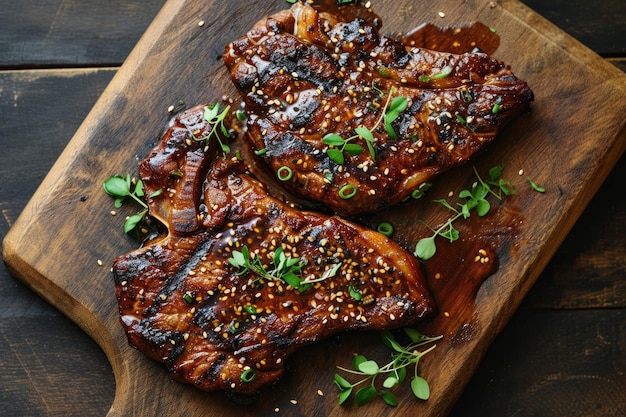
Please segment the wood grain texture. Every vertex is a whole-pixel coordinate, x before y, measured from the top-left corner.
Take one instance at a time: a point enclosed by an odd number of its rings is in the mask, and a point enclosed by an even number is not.
[[[118,64],[124,60],[165,0],[148,0],[141,2],[129,2],[122,0],[101,1],[95,0],[36,0],[34,1],[2,1],[0,9],[0,25],[4,28],[0,33],[0,68],[41,68],[77,66],[105,66]]]
[[[61,198],[61,202],[55,201],[56,208],[60,207],[63,211],[72,213],[77,210],[75,207],[78,203],[79,208],[81,205],[74,199],[81,194],[78,191],[86,189],[95,190],[93,185],[98,183],[101,178],[93,179],[87,178],[90,173],[95,172],[104,171],[102,175],[108,175],[111,171],[106,171],[106,169],[111,167],[110,161],[104,161],[104,155],[102,158],[96,157],[85,157],[84,155],[76,154],[78,148],[82,146],[82,142],[85,137],[94,139],[95,135],[92,130],[83,127],[70,146],[69,151],[65,153],[70,152],[69,157],[66,154],[53,171],[53,174],[59,174],[64,171],[60,168],[63,161],[69,161],[70,166],[78,166],[81,170],[85,171],[76,178],[72,176],[71,180],[79,180],[82,184],[69,187],[70,189],[66,191],[66,186],[71,185],[62,181],[61,184],[56,184],[59,180],[59,176],[52,180],[52,182],[48,181],[48,184],[54,184],[53,191],[63,190],[60,194]],[[102,330],[106,331],[111,330],[106,326],[110,325],[113,327],[115,321],[107,321],[110,317],[106,317],[106,322],[103,329],[99,324],[90,322],[91,319],[82,316],[86,314],[96,306],[104,308],[108,306],[106,304],[98,304],[101,300],[83,300],[81,297],[79,305],[72,300],[56,294],[56,292],[61,290],[58,286],[37,282],[31,285],[43,294],[54,303],[60,306],[64,312],[75,319],[91,333],[96,333]],[[83,275],[89,276],[90,281],[94,275],[98,280],[102,280],[104,284],[98,283],[92,291],[98,295],[106,293],[107,275],[94,265],[94,261],[96,257],[104,253],[111,254],[119,253],[120,246],[132,246],[132,242],[127,242],[123,245],[120,245],[119,242],[114,242],[109,246],[105,238],[105,242],[99,241],[97,243],[105,243],[104,247],[96,249],[91,249],[90,253],[84,255],[78,260],[79,266],[71,265],[70,272],[80,269]],[[167,381],[159,367],[155,367],[153,372],[152,364],[144,364],[136,354],[136,352],[129,352],[129,357],[139,360],[137,367],[130,367],[127,371],[126,375],[118,375],[118,382],[123,380],[124,377],[129,377],[129,375],[136,379],[136,375],[144,374],[144,365],[149,369],[149,375],[145,377],[147,381],[133,381],[131,388],[136,388],[138,392],[142,392],[150,381],[150,378],[155,377],[159,380],[163,380]],[[77,209],[82,213],[87,212],[96,214],[95,218],[91,218],[89,223],[85,222],[79,222],[73,226],[84,230],[88,230],[95,227],[101,221],[108,224],[108,227],[114,230],[117,226],[109,219],[103,215],[100,204],[107,202],[100,196],[94,193],[94,195],[89,195],[87,202],[90,202],[88,206],[89,210]],[[334,398],[328,399],[321,405],[318,398],[309,394],[306,398],[300,398],[299,406],[295,407],[286,401],[282,408],[284,410],[303,410],[301,414],[307,414],[305,410],[315,407],[319,411],[319,415],[329,415],[325,412],[339,412],[332,407],[334,404]],[[307,357],[312,354],[315,360],[327,369],[331,369],[334,365],[334,358],[339,357],[335,351],[337,347],[334,342],[330,342],[321,346],[315,350],[306,351]],[[32,225],[28,223],[39,219],[39,223],[41,223],[41,215],[39,206],[33,208],[33,202],[29,207],[32,211],[26,215],[29,218],[16,227],[16,231],[25,230],[32,233],[34,229],[39,233],[50,234],[50,224],[40,224]],[[35,263],[29,262],[23,265],[26,268],[32,268],[32,264],[36,264],[36,268],[46,272],[45,278],[38,269],[34,274],[36,280],[47,279],[47,270],[53,270],[56,276],[61,276],[63,272],[61,267],[47,264],[43,260]],[[295,358],[293,362],[296,362],[294,375],[282,385],[283,388],[292,384],[303,384],[300,375],[304,372],[306,372],[306,368],[298,367],[301,362],[297,360],[305,357],[303,352],[303,354]],[[50,220],[54,224],[61,224],[65,227],[58,230],[62,231],[68,228],[67,224],[69,220],[56,218],[54,211],[45,207],[46,204],[42,204],[46,220]],[[594,66],[591,70],[587,69],[586,73],[580,76],[582,78],[591,74],[598,74],[598,70],[594,65],[598,57],[593,56],[583,59],[584,65]],[[84,252],[84,249],[76,244],[69,241],[68,231],[60,236],[55,235],[55,241],[60,237],[63,242],[64,240],[68,243],[67,247],[72,250],[78,252]],[[115,162],[129,170],[133,169],[134,162],[132,158],[122,153],[118,154],[122,156],[121,161]],[[107,113],[103,114],[97,111],[95,116],[91,116],[87,123],[89,125],[90,121],[95,126],[102,126],[101,123],[107,123],[101,121],[102,118],[106,119]],[[44,191],[39,193],[34,199],[35,203],[39,199],[44,202],[49,203],[53,199],[52,194],[48,194],[45,186],[43,186]],[[159,113],[156,123],[152,118],[148,124],[151,124],[158,127],[162,126],[162,121],[168,116],[164,113],[155,112]],[[594,165],[592,171],[586,175],[591,176],[599,172],[599,178],[594,178],[594,181],[602,181],[603,171]],[[152,101],[152,107],[147,105],[141,109],[154,113],[159,103]],[[136,410],[154,410],[154,404],[140,404],[141,408],[136,408]],[[27,242],[19,239],[25,239],[20,236],[16,241],[18,249],[23,249]],[[324,386],[326,392],[332,392],[333,387],[329,385],[326,379],[320,386]],[[76,284],[68,285],[70,292],[81,292],[80,288],[76,288]],[[523,292],[528,288],[524,287],[519,289],[522,293],[515,295],[515,303],[523,296]],[[574,208],[572,211],[567,213],[567,217],[574,217],[569,221],[573,222],[577,214]],[[574,184],[582,186],[589,184],[588,178],[581,178],[579,183]],[[608,71],[608,75],[613,73],[609,70],[601,67],[599,75],[606,75],[605,71]],[[586,167],[585,161],[579,161],[575,169]],[[552,213],[546,214],[545,218],[549,218],[555,214],[557,208],[552,207]],[[564,200],[560,203],[571,204],[571,195]],[[36,244],[34,249],[44,253],[46,249],[44,244],[40,250]],[[108,90],[103,100],[111,100],[112,98]],[[16,271],[22,266],[17,262],[12,264]],[[144,133],[144,136],[155,137],[154,131],[149,133]],[[575,46],[570,53],[578,58]],[[137,79],[133,78],[130,78],[125,82],[132,83]],[[79,140],[80,146],[75,146],[77,138],[84,138]],[[605,148],[597,151],[598,153],[608,152]],[[139,124],[140,127],[147,126],[142,120]],[[567,229],[567,224],[563,226],[559,225],[559,229]],[[118,343],[122,339],[119,335],[115,335]],[[113,361],[113,366],[118,368],[120,364]],[[554,171],[559,169],[554,167],[553,171],[545,175],[554,174]],[[287,389],[284,393],[286,395],[292,394]],[[269,410],[273,404],[267,404],[267,410]],[[166,382],[165,384],[168,388],[173,385]],[[536,69],[538,74],[544,69]],[[387,27],[389,27],[389,19],[386,20]],[[611,139],[614,141],[619,137],[615,136]],[[530,274],[526,279],[532,281]],[[514,310],[514,306],[510,306],[510,311]],[[107,148],[103,145],[98,144],[99,147]],[[112,356],[111,351],[108,351],[109,357]],[[23,270],[16,275],[24,274]],[[315,385],[310,387],[314,392]],[[137,65],[140,71],[142,65]],[[352,341],[348,340],[343,343],[349,343]],[[591,198],[591,196],[585,196],[586,199]],[[94,201],[92,198],[96,199],[96,203],[91,203]],[[106,351],[108,345],[104,343]],[[558,241],[562,236],[557,236],[559,239],[555,239]],[[134,108],[131,103],[129,108]],[[610,160],[607,165],[612,165]],[[48,218],[46,213],[51,213]],[[176,390],[173,395],[178,395]],[[118,397],[118,404],[120,404],[119,395]],[[376,340],[373,336],[370,340]],[[217,402],[220,398],[214,398]],[[136,154],[142,155],[141,151]],[[69,284],[64,281],[63,285]],[[500,151],[507,153],[504,149]],[[122,386],[125,388],[130,384]],[[531,276],[535,271],[530,272]],[[74,145],[74,149],[72,151],[72,145]],[[575,189],[572,194],[576,194]],[[542,246],[538,242],[537,246]],[[41,277],[36,275],[41,273]],[[621,79],[617,77],[618,82]],[[86,133],[86,136],[80,136]],[[130,138],[130,140],[139,140]],[[539,265],[537,269],[542,268]],[[556,55],[556,51],[552,51]],[[485,160],[485,164],[489,163]],[[542,166],[538,162],[537,165]],[[481,346],[479,350],[484,348]],[[119,372],[119,368],[115,369]],[[163,118],[160,121],[158,118]],[[610,169],[610,166],[605,169]],[[553,244],[558,246],[558,243]],[[74,263],[77,260],[73,259]],[[494,328],[494,333],[497,331]],[[183,389],[184,393],[187,390]],[[211,401],[209,400],[201,400],[204,401]],[[27,225],[29,227],[23,227]],[[21,253],[19,256],[23,256]],[[125,351],[121,353],[127,353]],[[212,398],[213,396],[208,396]]]

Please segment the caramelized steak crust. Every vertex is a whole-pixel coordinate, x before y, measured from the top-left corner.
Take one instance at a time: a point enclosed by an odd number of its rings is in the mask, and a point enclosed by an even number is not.
[[[161,195],[148,198],[150,212],[167,226],[168,234],[116,259],[113,271],[122,324],[132,345],[150,357],[165,364],[174,379],[194,385],[203,390],[223,390],[240,393],[253,393],[277,380],[284,371],[286,357],[297,349],[339,332],[357,329],[388,329],[411,324],[432,313],[434,307],[415,258],[385,236],[337,217],[299,211],[268,195],[263,185],[250,176],[244,164],[236,158],[225,157],[215,151],[215,142],[197,142],[194,137],[203,137],[211,128],[203,118],[203,107],[185,111],[173,121],[159,145],[141,162],[140,173],[147,196],[161,189]],[[283,281],[237,267],[230,258],[247,250],[251,260],[256,257],[269,273],[276,269],[272,260],[279,248],[291,259],[302,259],[301,280],[323,279],[297,289]]]
[[[234,83],[241,93],[249,116],[247,138],[267,166],[276,173],[286,165],[294,174],[286,184],[292,192],[320,202],[339,214],[350,215],[373,212],[402,201],[414,190],[437,174],[467,161],[488,145],[508,122],[527,108],[534,95],[525,82],[518,79],[505,64],[480,52],[457,54],[423,49],[380,35],[377,28],[361,17],[344,22],[341,16],[316,10],[311,6],[296,4],[291,8],[261,22],[245,36],[227,45],[223,58]],[[391,101],[397,97],[406,97],[408,106],[392,120],[392,134],[382,121]],[[329,134],[336,134],[345,139],[352,138],[348,147],[322,141]],[[371,150],[355,130],[363,127],[372,132]],[[328,151],[333,148],[342,151],[344,161],[329,157]],[[361,145],[363,152],[349,152],[349,147]]]

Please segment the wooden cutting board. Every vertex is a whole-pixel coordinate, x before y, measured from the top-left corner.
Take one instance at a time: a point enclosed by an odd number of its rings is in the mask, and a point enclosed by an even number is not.
[[[220,58],[224,45],[245,33],[259,18],[290,6],[283,0],[254,0],[232,2],[177,0],[166,4],[104,93],[6,237],[2,255],[11,272],[82,327],[103,348],[115,371],[117,390],[109,416],[201,415],[222,416],[283,415],[356,416],[401,415],[444,416],[454,404],[492,340],[506,323],[626,147],[626,76],[517,1],[434,1],[422,8],[410,0],[390,2],[372,1],[374,10],[382,17],[384,34],[406,33],[424,21],[446,26],[482,22],[497,29],[502,42],[494,55],[510,64],[517,76],[528,81],[536,96],[532,109],[509,126],[496,145],[472,164],[448,173],[437,180],[431,198],[444,197],[472,184],[474,166],[480,173],[495,165],[505,165],[504,175],[519,190],[478,224],[482,237],[491,235],[498,243],[499,270],[480,285],[468,283],[472,278],[465,275],[465,265],[474,253],[457,253],[437,280],[427,261],[425,266],[441,312],[435,319],[418,327],[427,334],[445,336],[436,349],[420,362],[420,372],[431,384],[431,397],[426,403],[412,398],[406,386],[396,391],[401,404],[391,409],[380,400],[363,407],[337,405],[337,391],[332,381],[337,365],[348,366],[353,351],[384,359],[386,352],[375,333],[347,334],[301,350],[291,358],[287,376],[253,405],[236,404],[221,393],[205,393],[170,380],[164,368],[128,346],[120,324],[109,267],[115,257],[138,246],[120,231],[124,216],[133,213],[130,207],[122,208],[117,216],[111,216],[112,199],[103,193],[101,183],[113,173],[137,173],[137,162],[155,144],[171,115],[167,109],[172,104],[177,110],[235,95]],[[364,220],[369,224],[384,219],[397,225],[394,238],[411,250],[424,231],[421,221],[440,222],[446,212],[429,200],[406,204]],[[529,189],[526,176],[547,188],[543,195]]]

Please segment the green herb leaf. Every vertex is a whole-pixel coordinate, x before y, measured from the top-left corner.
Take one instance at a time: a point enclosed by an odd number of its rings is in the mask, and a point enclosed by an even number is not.
[[[379,394],[380,394],[386,404],[390,406],[395,407],[398,405],[398,401],[395,395],[391,392],[386,390],[382,390]]]
[[[393,388],[394,387],[399,383],[398,379],[394,376],[388,376],[383,382],[383,387],[389,389]]]
[[[347,389],[341,391],[339,397],[339,404],[341,405],[345,403],[350,396],[352,392],[353,388],[351,387]]]
[[[127,184],[126,178],[119,175],[114,175],[108,179],[103,183],[103,187],[106,193],[112,196],[119,197],[127,197],[130,193],[129,187]],[[127,175],[127,178],[130,179],[130,175]]]
[[[417,376],[412,379],[411,384],[411,388],[414,395],[418,398],[424,400],[428,400],[430,396],[430,389],[429,385],[425,379],[421,377]]]
[[[386,345],[394,350],[394,351],[399,352],[403,352],[403,348],[400,345],[396,340],[392,333],[388,331],[384,331],[381,335],[383,341]]]
[[[337,386],[343,391],[343,390],[347,390],[352,388],[352,384],[345,379],[340,374],[336,373],[334,376],[334,381]]]
[[[377,374],[379,370],[379,366],[376,362],[372,360],[368,360],[360,363],[357,368],[360,371],[368,375],[373,375]]]
[[[377,391],[374,386],[370,385],[358,390],[355,395],[354,400],[357,405],[363,405],[368,403],[372,401],[377,395]]]
[[[358,369],[361,363],[363,363],[367,361],[366,357],[362,355],[355,355],[352,360],[352,365],[354,369]]]
[[[403,329],[405,334],[409,337],[412,342],[416,343],[420,343],[426,340],[428,340],[429,339],[417,330],[409,327],[406,327]]]
[[[368,129],[364,127],[356,127],[355,131],[362,139],[370,142],[374,141],[374,137],[371,131]]]
[[[351,143],[347,143],[344,147],[344,151],[348,152],[350,155],[354,156],[359,155],[364,152],[364,148],[360,145]]]
[[[452,67],[448,66],[442,68],[442,70],[438,73],[430,76],[430,79],[433,80],[437,80],[445,78],[451,74],[452,72]]]
[[[477,205],[476,207],[476,211],[479,217],[482,217],[486,215],[490,210],[490,204],[487,200],[483,199],[479,200]]]
[[[490,168],[488,172],[491,180],[494,181],[499,178],[502,174],[503,168],[502,166],[495,166],[491,168]]]
[[[356,289],[351,285],[349,285],[348,288],[349,293],[351,297],[357,301],[359,301],[362,299],[362,295],[361,292]]]
[[[535,183],[532,179],[529,178],[527,179],[532,189],[538,192],[543,193],[545,192],[545,188],[540,186]]]
[[[336,149],[328,149],[327,152],[328,157],[337,164],[342,165],[345,161],[342,150]]]
[[[423,260],[429,260],[435,255],[436,251],[435,236],[420,239],[416,245],[415,251],[415,255],[419,258]]]
[[[129,233],[142,221],[145,216],[147,212],[145,210],[141,212],[128,217],[124,225],[124,231],[125,233]]]
[[[324,143],[330,146],[343,146],[345,142],[345,141],[341,136],[337,134],[332,133],[327,135],[322,139],[323,143]]]

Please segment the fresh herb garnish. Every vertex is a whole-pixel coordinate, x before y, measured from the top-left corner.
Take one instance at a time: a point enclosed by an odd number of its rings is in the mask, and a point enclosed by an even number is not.
[[[345,160],[344,151],[353,156],[359,155],[364,152],[364,148],[360,145],[355,143],[351,143],[353,140],[360,139],[364,141],[372,159],[377,158],[373,144],[375,140],[374,132],[382,122],[384,124],[388,134],[392,139],[396,139],[397,135],[392,126],[393,121],[406,109],[408,102],[407,97],[399,96],[391,101],[395,89],[393,87],[390,91],[380,117],[371,129],[364,126],[360,126],[354,129],[356,134],[344,139],[341,135],[335,133],[331,133],[325,136],[322,140],[326,145],[333,146],[326,151],[329,158],[339,165],[343,164]]]
[[[206,135],[199,138],[192,132],[193,139],[196,141],[208,141],[212,138],[216,138],[224,156],[230,152],[230,147],[222,142],[220,135],[226,138],[230,138],[230,133],[224,124],[224,121],[230,109],[230,106],[226,106],[222,112],[219,112],[220,108],[220,103],[217,103],[212,106],[205,106],[203,116],[205,121],[212,126],[210,132]]]
[[[442,68],[440,72],[435,74],[427,75],[424,74],[419,76],[418,79],[420,82],[429,83],[433,80],[437,80],[445,78],[451,74],[452,72],[452,67],[448,66],[447,66],[443,68]]]
[[[250,253],[247,246],[243,246],[240,251],[232,250],[232,257],[227,260],[232,266],[239,269],[238,275],[242,275],[250,272],[256,275],[260,278],[272,281],[282,281],[294,288],[302,292],[309,288],[312,283],[319,282],[334,276],[338,271],[340,264],[334,265],[323,273],[322,276],[316,279],[303,279],[301,275],[303,267],[308,263],[305,259],[289,256],[283,251],[282,247],[278,247],[271,258],[272,265],[263,265],[260,256]]]
[[[414,396],[425,401],[430,397],[430,389],[426,380],[418,375],[418,363],[421,357],[434,349],[435,345],[423,351],[417,350],[421,346],[432,343],[442,338],[442,336],[432,338],[423,335],[415,329],[405,327],[404,331],[411,341],[407,346],[401,346],[390,331],[383,331],[381,335],[383,342],[394,351],[391,353],[392,360],[381,367],[375,360],[369,360],[362,355],[354,355],[352,362],[353,369],[338,367],[342,371],[363,377],[355,383],[350,382],[338,373],[334,377],[334,381],[339,389],[339,404],[344,404],[350,397],[355,388],[362,384],[367,383],[367,385],[357,390],[354,395],[354,402],[358,405],[363,405],[370,402],[379,396],[390,406],[396,406],[399,402],[391,390],[406,381],[409,367],[413,366],[413,376],[410,384]],[[377,384],[375,379],[380,376],[385,376],[382,384]]]
[[[138,237],[139,233],[137,229],[139,224],[144,220],[148,212],[148,207],[143,199],[144,195],[143,184],[141,180],[132,181],[129,173],[126,176],[114,175],[109,178],[103,183],[103,187],[106,193],[115,197],[115,207],[120,208],[123,204],[124,200],[129,197],[138,203],[144,209],[140,212],[130,216],[126,220],[124,226],[124,232],[133,236]],[[161,194],[161,190],[157,190],[149,196],[153,198]]]
[[[538,192],[543,193],[545,192],[545,188],[535,183],[532,179],[528,178],[527,179],[530,185],[533,190]]]
[[[411,193],[411,197],[414,199],[419,199],[423,197],[428,189],[432,187],[432,183],[428,182],[427,182],[420,184],[417,189],[413,190]]]
[[[440,236],[447,239],[451,242],[456,241],[459,237],[459,232],[453,225],[454,221],[460,218],[469,218],[473,209],[479,217],[485,216],[489,211],[491,207],[487,197],[491,195],[499,200],[505,195],[511,195],[515,194],[515,190],[511,183],[500,178],[502,171],[502,166],[496,166],[489,170],[489,180],[483,180],[474,167],[474,172],[478,181],[473,183],[469,190],[465,189],[459,193],[459,198],[463,200],[454,207],[444,199],[438,200],[434,200],[454,213],[443,225],[436,229],[429,227],[433,233],[431,236],[419,240],[415,249],[415,255],[423,260],[427,260],[433,257],[436,252],[436,237]]]

